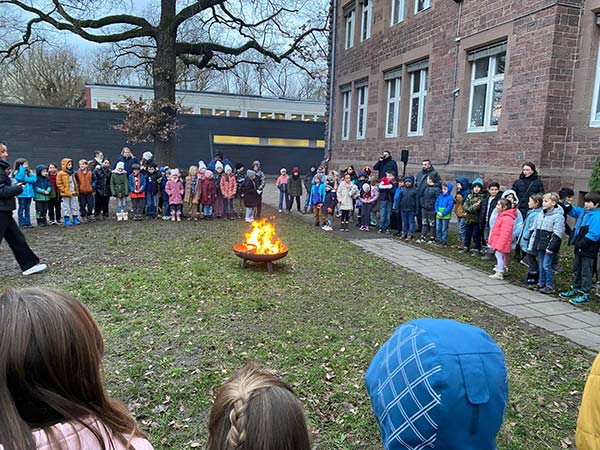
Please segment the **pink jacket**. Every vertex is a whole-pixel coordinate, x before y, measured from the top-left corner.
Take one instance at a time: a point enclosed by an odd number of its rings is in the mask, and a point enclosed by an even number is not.
[[[220,183],[220,187],[222,194],[225,199],[230,199],[234,198],[237,190],[237,184],[235,176],[232,174],[228,175],[226,174],[221,176]]]
[[[183,204],[184,189],[183,185],[180,180],[174,181],[175,180],[170,180],[166,182],[165,190],[169,197],[169,204],[178,205]]]
[[[517,216],[516,208],[510,208],[510,209],[500,212],[497,217],[488,239],[488,245],[489,247],[502,253],[510,253],[511,251],[513,229],[515,220]]]
[[[50,427],[61,444],[60,450],[100,450],[101,447],[92,432],[79,423],[73,422],[65,422]],[[104,440],[105,447],[109,449],[112,441],[116,450],[153,450],[152,446],[146,439],[139,437],[132,438],[129,446],[123,445],[120,440],[116,439],[111,430],[101,425],[99,421],[93,420],[90,424],[100,433]],[[36,443],[36,450],[52,450],[47,433],[41,430],[33,431],[33,436]],[[63,443],[61,438],[65,438]]]
[[[277,178],[276,185],[279,189],[279,186],[283,184],[286,186],[289,178],[289,175],[285,174],[287,175],[281,175]]]

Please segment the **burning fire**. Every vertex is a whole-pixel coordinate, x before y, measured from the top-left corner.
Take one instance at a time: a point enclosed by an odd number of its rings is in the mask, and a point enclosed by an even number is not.
[[[245,234],[246,241],[245,244],[249,252],[260,254],[278,254],[286,251],[287,249],[277,237],[273,226],[268,223],[266,219],[251,222],[252,231]]]

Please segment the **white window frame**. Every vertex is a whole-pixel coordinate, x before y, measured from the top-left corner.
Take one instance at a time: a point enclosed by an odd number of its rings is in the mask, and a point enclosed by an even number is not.
[[[473,133],[476,132],[493,132],[497,131],[498,127],[497,125],[491,125],[492,112],[494,92],[494,83],[500,81],[504,82],[504,73],[500,74],[495,74],[497,66],[497,59],[498,55],[489,55],[488,70],[488,76],[484,78],[475,79],[477,59],[472,62],[471,88],[470,95],[467,132]],[[476,86],[487,85],[486,94],[486,101],[484,115],[484,122],[483,126],[473,126],[471,125],[474,94]]]
[[[405,4],[404,0],[391,0],[391,9],[390,26],[393,26],[403,21],[404,20]],[[397,21],[394,21],[394,16],[396,15],[396,11],[398,16]],[[395,10],[398,9],[398,11]]]
[[[598,111],[599,113],[598,103],[600,92],[600,46],[599,46],[597,62],[596,67],[596,75],[595,79],[593,99],[592,103],[590,121],[590,127],[600,127],[600,119],[596,118]]]
[[[410,96],[408,122],[408,137],[423,136],[426,101],[427,91],[427,79],[429,72],[429,68],[425,68],[411,73]],[[413,99],[419,98],[418,105],[417,131],[411,131],[411,121],[413,105]],[[415,93],[414,90],[415,73],[420,73],[420,82],[419,91]]]
[[[371,36],[372,9],[372,0],[361,0],[362,7],[361,16],[361,26],[360,41],[362,42],[370,38]]]
[[[345,20],[345,49],[351,49],[354,45],[355,23],[355,8],[346,11]]]
[[[385,133],[385,138],[391,138],[398,137],[399,114],[401,95],[400,88],[401,90],[401,77],[386,80],[387,90]],[[388,125],[390,122],[390,105],[394,104],[393,125],[392,133],[389,132]],[[393,98],[391,95],[391,89],[393,85],[395,87]]]
[[[357,98],[357,114],[356,139],[359,140],[365,139],[366,135],[367,121],[368,92],[368,86],[367,85],[356,88]],[[361,111],[362,113],[362,127],[360,125]],[[361,101],[361,92],[362,94],[362,104]],[[361,127],[363,132],[361,134]]]
[[[350,116],[352,96],[351,95],[351,90],[349,90],[342,93],[342,140],[348,140],[350,135]]]
[[[419,6],[419,0],[415,0],[415,6],[414,13],[415,15],[430,8],[431,8],[431,6],[432,0],[423,0],[423,8],[419,10],[418,8]]]

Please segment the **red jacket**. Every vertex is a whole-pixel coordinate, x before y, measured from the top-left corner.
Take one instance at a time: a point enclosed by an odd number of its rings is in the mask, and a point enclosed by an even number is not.
[[[201,198],[200,203],[203,205],[214,205],[216,197],[216,186],[214,178],[206,178],[202,180],[201,185]]]
[[[222,195],[226,199],[230,199],[234,198],[237,190],[237,182],[235,177],[232,173],[228,175],[226,174],[221,176],[220,183],[220,187]]]
[[[510,208],[504,211],[503,211],[498,214],[488,239],[488,246],[493,249],[503,253],[510,253],[511,251],[513,229],[515,220],[517,216],[517,212],[516,208]]]

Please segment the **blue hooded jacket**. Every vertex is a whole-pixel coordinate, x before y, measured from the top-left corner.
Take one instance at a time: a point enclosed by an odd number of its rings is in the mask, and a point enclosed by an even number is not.
[[[459,194],[463,197],[463,202],[470,193],[471,191],[471,184],[466,177],[459,177],[454,181],[461,184],[461,189],[456,192],[457,196]]]
[[[585,257],[596,257],[600,246],[600,208],[596,208],[589,210],[574,205],[569,214],[569,215],[578,219],[576,223],[575,228],[570,238],[570,244],[574,245],[575,254]]]
[[[454,199],[452,196],[453,184],[447,181],[448,192],[445,194],[442,192],[437,198],[435,203],[434,210],[437,213],[442,213],[440,218],[449,220],[451,217],[452,210],[454,206]]]
[[[418,319],[406,323],[397,328],[389,339],[376,354],[365,375],[366,386],[371,399],[373,411],[379,425],[385,450],[433,449],[440,450],[496,450],[496,436],[501,426],[508,397],[507,372],[503,352],[486,332],[473,326],[446,319]]]

